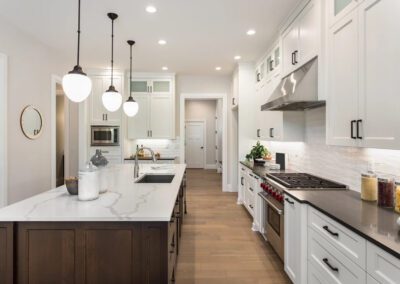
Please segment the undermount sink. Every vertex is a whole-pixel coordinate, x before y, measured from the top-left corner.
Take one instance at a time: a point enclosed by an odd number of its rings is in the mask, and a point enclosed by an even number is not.
[[[176,175],[168,174],[145,174],[136,181],[135,183],[148,183],[152,184],[163,183],[171,183],[173,180],[175,176]]]

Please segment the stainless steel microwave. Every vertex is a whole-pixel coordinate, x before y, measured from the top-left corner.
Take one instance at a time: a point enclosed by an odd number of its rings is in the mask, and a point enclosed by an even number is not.
[[[91,146],[119,146],[120,144],[120,140],[119,136],[120,132],[119,126],[91,126]]]

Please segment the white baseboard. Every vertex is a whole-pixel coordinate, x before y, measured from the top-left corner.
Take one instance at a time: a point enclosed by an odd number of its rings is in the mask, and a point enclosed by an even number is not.
[[[206,164],[205,167],[205,169],[212,169],[216,170],[217,168],[216,164]]]

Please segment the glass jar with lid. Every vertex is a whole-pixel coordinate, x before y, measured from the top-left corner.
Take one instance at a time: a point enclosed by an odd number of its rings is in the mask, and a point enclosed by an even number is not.
[[[378,192],[378,182],[377,175],[371,171],[366,172],[368,173],[363,173],[361,176],[361,199],[367,201],[375,201],[377,200]]]
[[[386,208],[394,208],[394,182],[393,178],[386,176],[382,176],[378,178],[378,206]]]

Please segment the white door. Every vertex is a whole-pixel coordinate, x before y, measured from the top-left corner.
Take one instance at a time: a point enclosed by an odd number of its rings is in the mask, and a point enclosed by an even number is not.
[[[173,138],[173,127],[176,127],[173,123],[173,115],[172,108],[173,110],[172,101],[172,97],[170,94],[166,95],[156,95],[152,94],[150,100],[150,135],[151,138],[160,139],[164,139]]]
[[[400,100],[398,89],[399,82],[398,69],[400,65],[400,59],[399,55],[400,47],[399,25],[400,13],[400,0],[366,0],[360,5],[359,12],[359,19],[360,27],[359,31],[360,71],[360,89],[359,112],[361,145],[365,147],[381,148],[400,149],[400,129],[398,125],[400,118],[399,108]]]
[[[128,123],[128,139],[144,139],[150,137],[149,131],[150,127],[149,123],[149,119],[148,119],[150,111],[150,98],[148,94],[140,95],[134,96],[134,100],[138,103],[139,107],[138,113],[132,118],[127,118]]]
[[[186,122],[185,131],[185,155],[186,163],[188,168],[204,168],[205,163],[204,158],[204,153],[205,149],[204,148],[205,144],[204,129],[204,122]]]
[[[5,206],[7,202],[7,178],[6,174],[7,162],[6,140],[7,136],[6,133],[7,127],[6,128],[7,107],[6,109],[7,101],[7,91],[6,87],[7,77],[7,58],[4,54],[0,54],[0,207]]]
[[[357,13],[354,11],[340,21],[333,27],[329,30],[328,61],[328,83],[329,89],[327,105],[327,126],[328,144],[344,146],[356,146],[359,140],[355,139],[356,133],[356,128],[355,124],[358,119],[358,77],[358,28]],[[353,139],[352,136],[352,128],[353,130]]]

